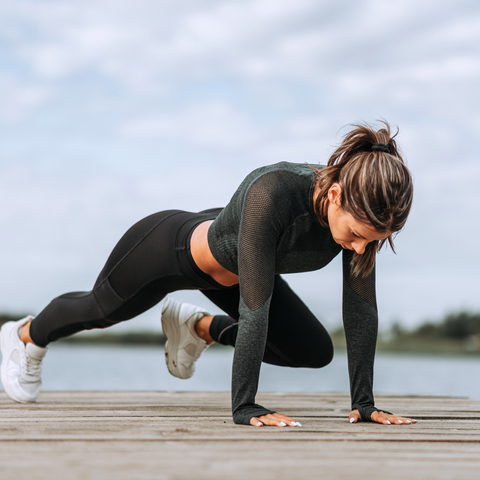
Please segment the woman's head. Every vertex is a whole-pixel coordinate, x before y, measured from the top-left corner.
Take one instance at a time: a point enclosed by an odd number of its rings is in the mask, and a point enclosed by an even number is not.
[[[396,134],[392,136],[388,123],[384,122],[384,127],[377,131],[366,125],[359,125],[345,135],[343,141],[330,158],[326,168],[316,171],[316,191],[315,210],[321,222],[330,226],[334,239],[344,247],[356,251],[352,264],[354,274],[369,275],[374,265],[376,252],[388,241],[393,250],[393,235],[405,225],[411,206],[413,195],[413,184],[411,175],[398,151],[395,139]],[[349,234],[348,239],[343,235]]]

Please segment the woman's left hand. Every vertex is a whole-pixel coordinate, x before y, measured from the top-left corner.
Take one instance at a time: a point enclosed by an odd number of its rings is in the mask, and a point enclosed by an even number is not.
[[[380,411],[376,411],[372,413],[371,418],[372,422],[388,425],[392,424],[399,425],[408,425],[412,424],[417,423],[417,420],[410,418],[393,415]],[[363,421],[357,408],[350,413],[349,418],[350,423],[355,423]]]

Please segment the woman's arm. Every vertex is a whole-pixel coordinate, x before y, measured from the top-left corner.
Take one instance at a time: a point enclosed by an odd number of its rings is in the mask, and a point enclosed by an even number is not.
[[[360,420],[369,421],[385,424],[409,424],[416,423],[416,420],[391,414],[376,408],[373,393],[373,380],[374,362],[378,328],[378,316],[376,303],[375,280],[375,267],[367,278],[352,277],[350,264],[354,251],[343,250],[343,318],[346,338],[352,407],[352,411],[349,418],[352,424]]]
[[[269,308],[274,285],[276,246],[278,238],[282,231],[284,220],[280,214],[281,204],[285,205],[285,199],[280,203],[278,198],[282,187],[275,175],[267,174],[258,179],[248,190],[243,203],[238,240],[238,266],[240,293],[239,312],[240,316],[233,363],[232,382],[232,410],[235,423],[247,425],[251,424],[251,419],[275,413],[255,403],[261,364],[264,354],[267,336]]]
[[[348,250],[343,250],[343,320],[346,338],[352,405],[352,410],[358,409],[362,419],[370,422],[372,413],[377,410],[374,405],[373,386],[373,372],[378,326],[378,317],[376,303],[375,280],[375,268],[367,278],[357,277],[352,277],[350,263],[355,252]]]

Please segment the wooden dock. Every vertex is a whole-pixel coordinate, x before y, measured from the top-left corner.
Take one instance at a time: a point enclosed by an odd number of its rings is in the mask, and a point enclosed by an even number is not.
[[[233,425],[230,414],[229,393],[168,392],[44,392],[36,405],[16,405],[0,391],[0,480],[64,479],[73,480],[128,480],[303,479],[366,479],[370,480],[401,479],[463,480],[480,478],[480,401],[447,397],[378,395],[377,404],[388,410],[418,419],[420,423],[410,426],[385,426],[368,423],[348,424],[349,396],[340,394],[260,394],[257,399],[260,403],[288,414],[304,424],[301,428],[248,427]]]

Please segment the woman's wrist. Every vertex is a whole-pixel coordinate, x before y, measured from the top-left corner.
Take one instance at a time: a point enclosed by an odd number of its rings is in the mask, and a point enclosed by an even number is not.
[[[256,404],[252,404],[237,408],[233,413],[233,420],[235,424],[250,425],[251,418],[276,413],[274,411],[267,409],[260,405]]]

